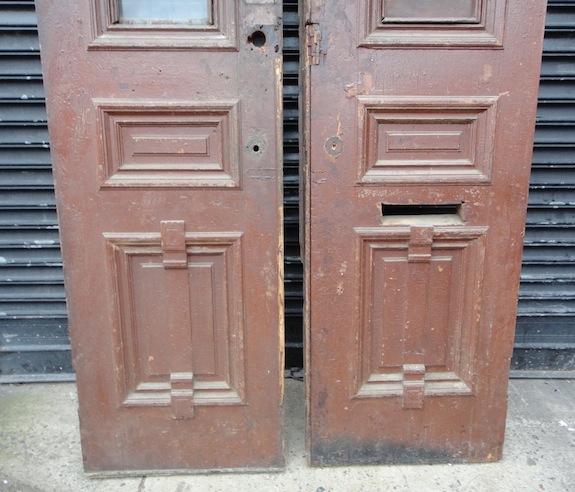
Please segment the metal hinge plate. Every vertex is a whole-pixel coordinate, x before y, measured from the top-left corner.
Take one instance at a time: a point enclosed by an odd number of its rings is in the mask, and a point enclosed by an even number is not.
[[[315,65],[319,65],[320,58],[321,52],[321,39],[322,35],[318,25],[319,24],[309,23],[306,25],[307,45],[307,57],[309,66]]]

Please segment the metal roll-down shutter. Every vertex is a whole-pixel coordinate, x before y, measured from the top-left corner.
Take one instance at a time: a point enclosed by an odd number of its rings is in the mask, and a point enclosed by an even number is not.
[[[552,370],[575,371],[575,1],[550,0],[548,4],[532,171],[525,240],[513,368],[525,370],[546,371]]]
[[[51,171],[35,14],[33,0],[0,1],[0,243],[0,382],[68,379],[72,377],[56,213]],[[550,370],[573,372],[575,368],[575,0],[564,1],[550,0],[548,11],[525,246],[513,368],[545,375]],[[299,225],[299,130],[298,119],[299,73],[298,0],[284,0],[284,141],[286,344],[286,367],[302,366],[303,360],[302,310],[303,306],[303,277],[298,235]]]
[[[44,95],[34,5],[32,1],[0,1],[0,327],[0,382],[70,379],[71,367],[66,317],[66,310],[55,201],[51,168]]]
[[[285,285],[286,367],[303,367],[303,335],[302,331],[303,315],[303,268],[300,255],[299,240],[299,124],[299,27],[298,0],[284,0],[284,153],[284,222],[285,244]]]

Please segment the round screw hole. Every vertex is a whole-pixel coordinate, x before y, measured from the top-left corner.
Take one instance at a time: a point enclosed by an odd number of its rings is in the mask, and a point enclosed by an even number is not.
[[[259,48],[263,47],[266,43],[267,40],[264,32],[257,30],[259,31],[254,31],[248,38],[248,42]]]
[[[256,153],[260,151],[260,149],[259,144],[258,146],[257,144],[253,146],[253,151]]]

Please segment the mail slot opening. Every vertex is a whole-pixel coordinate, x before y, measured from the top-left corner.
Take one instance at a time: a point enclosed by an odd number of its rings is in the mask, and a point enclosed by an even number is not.
[[[412,205],[382,204],[382,214],[386,216],[425,215],[443,215],[447,214],[454,215],[460,215],[460,211],[462,202],[458,203],[452,204],[420,204]]]
[[[382,214],[382,223],[385,225],[437,225],[461,224],[464,222],[463,211],[463,202],[458,203],[440,204],[387,204],[383,203],[381,206]]]

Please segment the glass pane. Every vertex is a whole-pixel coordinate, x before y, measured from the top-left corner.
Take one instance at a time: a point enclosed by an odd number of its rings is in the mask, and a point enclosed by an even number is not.
[[[449,23],[454,22],[479,22],[478,13],[479,15],[480,0],[384,0],[383,5],[383,20],[389,22],[431,22],[438,23],[445,22]]]
[[[211,0],[119,0],[119,17],[120,23],[141,24],[189,24],[202,25],[211,24]]]

